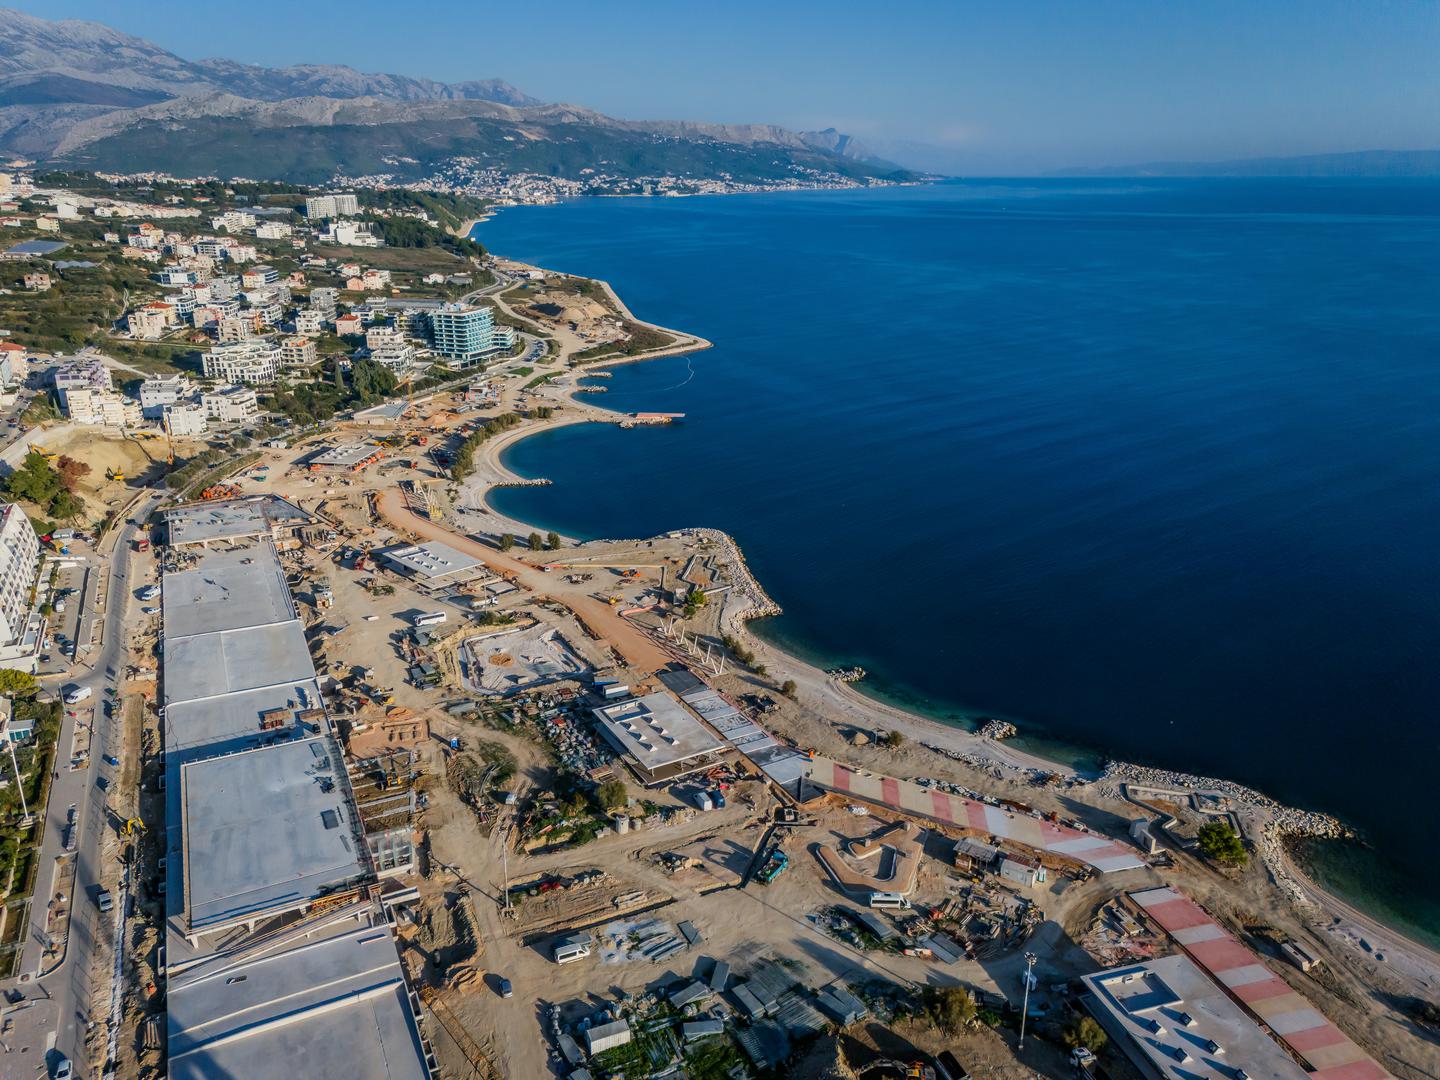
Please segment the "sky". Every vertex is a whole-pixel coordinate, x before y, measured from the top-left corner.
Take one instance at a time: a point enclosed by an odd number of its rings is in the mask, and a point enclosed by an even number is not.
[[[1405,0],[1266,0],[1030,2],[791,0],[705,2],[630,0],[501,4],[479,0],[249,0],[243,5],[196,4],[193,0],[0,0],[42,18],[90,18],[151,40],[190,60],[219,55],[256,64],[332,63],[447,81],[499,77],[540,99],[582,104],[622,118],[774,123],[799,130],[835,127],[903,164],[964,174],[1017,173],[1159,161],[1205,161],[1370,149],[1437,149],[1440,140],[1440,4]]]

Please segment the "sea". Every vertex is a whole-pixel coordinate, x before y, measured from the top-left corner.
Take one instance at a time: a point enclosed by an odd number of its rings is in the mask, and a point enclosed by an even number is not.
[[[705,336],[714,349],[615,369],[594,404],[685,413],[667,428],[567,427],[517,443],[505,463],[554,485],[497,491],[499,511],[578,537],[636,537],[694,525],[733,533],[784,615],[755,625],[767,639],[819,665],[862,665],[865,691],[937,719],[968,726],[989,715],[1014,720],[1028,745],[1090,765],[1111,757],[1239,780],[1292,805],[1332,812],[1360,831],[1365,843],[1308,842],[1302,857],[1315,878],[1362,910],[1440,946],[1437,780],[1440,764],[1440,181],[1059,179],[956,181],[923,186],[669,199],[597,199],[502,210],[473,234],[496,253],[611,282],[638,317]]]

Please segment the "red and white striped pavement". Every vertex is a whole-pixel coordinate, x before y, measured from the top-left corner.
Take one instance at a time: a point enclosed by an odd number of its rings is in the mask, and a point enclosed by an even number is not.
[[[1132,869],[1146,865],[1137,850],[1124,844],[1015,811],[925,787],[906,781],[857,770],[817,754],[809,765],[809,779],[819,787],[863,801],[883,805],[909,815],[931,819],[947,825],[994,836],[1082,863],[1102,872]]]
[[[1261,1021],[1312,1070],[1313,1080],[1382,1080],[1390,1075],[1378,1064],[1213,919],[1197,903],[1173,888],[1163,887],[1130,894],[1132,899],[1203,969],[1238,1002]]]

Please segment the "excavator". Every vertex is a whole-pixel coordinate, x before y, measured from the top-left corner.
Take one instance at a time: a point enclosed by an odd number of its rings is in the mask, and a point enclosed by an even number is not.
[[[126,474],[122,471],[114,468],[109,468],[106,473],[107,480],[112,481],[124,482],[127,478]]]
[[[122,838],[130,838],[146,832],[147,828],[143,822],[138,818],[131,817],[124,820],[120,827],[119,833]]]

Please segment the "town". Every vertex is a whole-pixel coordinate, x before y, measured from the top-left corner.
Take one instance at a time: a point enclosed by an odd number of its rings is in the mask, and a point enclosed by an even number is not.
[[[706,529],[584,543],[504,517],[485,498],[497,486],[545,481],[511,474],[500,453],[519,439],[564,423],[673,424],[683,415],[599,409],[609,365],[705,349],[704,339],[639,320],[606,284],[503,258],[467,237],[494,198],[553,198],[551,189],[336,187],[0,172],[0,463],[0,672],[9,773],[0,794],[0,965],[5,1075],[176,1077],[315,1075],[341,1077],[920,1077],[1056,1077],[1370,1080],[1391,1074],[1390,1050],[1421,1061],[1435,1038],[1425,982],[1345,919],[1322,910],[1287,870],[1287,839],[1344,831],[1335,820],[1290,810],[1236,784],[1121,765],[1090,774],[1016,750],[1004,721],[973,733],[908,718],[856,690],[862,672],[813,670],[748,634],[747,622],[777,611],[729,535]]]

